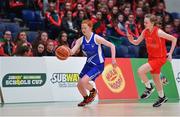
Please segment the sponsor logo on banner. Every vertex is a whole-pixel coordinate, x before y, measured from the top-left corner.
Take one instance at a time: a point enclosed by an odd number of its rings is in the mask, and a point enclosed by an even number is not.
[[[77,73],[53,73],[52,76],[51,80],[50,78],[51,83],[55,84],[56,82],[59,86],[60,87],[76,87],[77,83],[79,79],[79,74]]]
[[[3,79],[2,82],[2,86],[5,87],[39,87],[44,85],[46,81],[46,74],[44,73],[13,73],[11,74],[6,74]]]
[[[176,80],[179,84],[180,82],[180,71],[177,75]]]
[[[106,65],[104,70],[102,74],[102,77],[105,83],[111,92],[112,91],[114,93],[120,93],[125,87],[125,81],[122,73],[120,68],[118,67],[117,66],[114,70],[111,64],[107,64],[109,65]]]
[[[103,99],[129,99],[138,98],[138,94],[137,92],[135,83],[132,70],[131,63],[130,59],[118,58],[116,58],[116,59],[118,66],[114,69],[111,64],[112,60],[110,58],[106,58],[105,61],[105,66],[104,70],[101,75],[97,78],[95,82],[96,82],[96,86],[98,91],[98,96],[100,100]]]

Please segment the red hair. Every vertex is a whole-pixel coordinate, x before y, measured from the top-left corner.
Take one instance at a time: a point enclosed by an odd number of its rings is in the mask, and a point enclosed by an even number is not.
[[[91,20],[84,20],[83,19],[82,24],[86,24],[91,28],[93,28],[93,24]]]

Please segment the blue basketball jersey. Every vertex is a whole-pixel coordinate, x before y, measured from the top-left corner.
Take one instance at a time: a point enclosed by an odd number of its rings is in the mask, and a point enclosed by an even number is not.
[[[87,58],[87,63],[89,63],[93,65],[97,65],[103,63],[104,63],[104,55],[101,44],[97,44],[95,41],[95,36],[99,36],[93,33],[92,34],[90,38],[91,39],[87,41],[86,37],[84,35],[82,38],[82,50],[84,54]]]

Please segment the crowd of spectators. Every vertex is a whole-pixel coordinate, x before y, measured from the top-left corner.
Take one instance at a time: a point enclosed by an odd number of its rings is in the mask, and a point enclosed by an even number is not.
[[[145,42],[131,50],[132,46],[128,41],[126,37],[126,30],[136,38],[139,36],[144,28],[143,22],[145,14],[151,13],[157,15],[157,22],[158,26],[166,32],[178,38],[177,47],[180,47],[180,20],[178,15],[174,15],[166,11],[166,5],[164,0],[0,0],[0,33],[2,34],[0,37],[0,56],[54,56],[56,48],[61,45],[65,45],[72,48],[78,38],[82,36],[81,29],[81,24],[82,20],[86,19],[90,19],[93,23],[93,29],[95,33],[114,43],[117,48],[121,47],[121,50],[118,50],[117,53],[123,53],[124,50],[128,50],[126,54],[119,56],[122,57],[147,57]],[[7,22],[15,22],[22,28],[15,33],[8,29],[2,29],[1,26],[7,24]],[[30,31],[35,31],[37,35],[34,40],[28,39],[27,33]],[[79,49],[75,56],[83,56],[81,51]],[[137,52],[136,56],[131,55],[136,52],[132,52],[130,51],[137,49]],[[32,15],[36,19],[27,19]],[[171,45],[167,41],[167,50]],[[10,19],[7,21],[3,20],[5,19]],[[24,27],[28,28],[25,31]],[[32,14],[25,14],[30,12]],[[107,48],[103,49],[107,51]]]

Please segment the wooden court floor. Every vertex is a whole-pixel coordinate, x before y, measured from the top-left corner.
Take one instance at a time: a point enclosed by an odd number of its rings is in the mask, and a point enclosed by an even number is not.
[[[152,107],[152,103],[132,102],[126,101],[127,102],[115,101],[103,101],[101,102],[93,102],[92,104],[88,105],[85,107],[77,107],[77,102],[58,102],[38,103],[31,103],[11,104],[7,104],[1,105],[0,110],[0,117],[3,116],[64,116],[114,116],[180,116],[180,105],[179,101],[173,102],[169,102],[164,104],[160,107],[158,108],[154,108]]]

